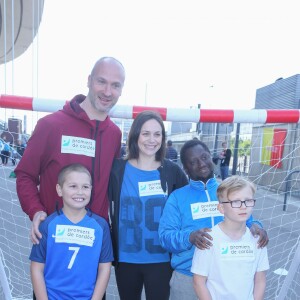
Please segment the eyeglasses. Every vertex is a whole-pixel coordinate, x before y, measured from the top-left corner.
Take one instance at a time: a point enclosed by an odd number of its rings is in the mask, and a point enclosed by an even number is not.
[[[254,207],[255,205],[256,199],[248,199],[244,201],[238,200],[234,200],[225,202],[221,202],[222,204],[225,203],[230,203],[232,208],[240,208],[242,205],[244,203],[246,207]]]

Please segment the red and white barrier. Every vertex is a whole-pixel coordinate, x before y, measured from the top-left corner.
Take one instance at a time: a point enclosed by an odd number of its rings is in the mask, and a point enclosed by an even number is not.
[[[153,110],[159,112],[164,121],[192,122],[215,123],[300,123],[300,110],[270,110],[264,109],[242,110],[201,109],[166,108],[156,107],[140,106],[116,105],[110,112],[110,116],[114,118],[134,119],[139,112],[146,110]],[[12,95],[0,95],[0,108],[6,108],[46,112],[53,112],[61,109],[67,100],[45,99]]]

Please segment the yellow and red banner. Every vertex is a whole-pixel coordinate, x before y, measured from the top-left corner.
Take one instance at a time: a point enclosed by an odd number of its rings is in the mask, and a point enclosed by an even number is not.
[[[262,147],[261,156],[261,163],[267,165],[273,166],[277,168],[281,168],[282,166],[282,159],[284,147],[284,142],[287,134],[287,130],[286,129],[282,129],[264,128],[263,131]]]

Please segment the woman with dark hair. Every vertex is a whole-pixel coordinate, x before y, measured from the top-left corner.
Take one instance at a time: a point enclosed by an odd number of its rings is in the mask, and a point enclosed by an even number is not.
[[[187,177],[181,168],[176,164],[164,158],[165,154],[165,129],[161,116],[153,111],[144,111],[137,115],[132,125],[127,141],[127,148],[128,154],[126,159],[116,159],[113,164],[109,185],[110,215],[115,263],[115,270],[117,285],[121,300],[139,300],[144,286],[147,300],[169,300],[169,283],[172,273],[169,254],[160,245],[158,237],[158,226],[161,215],[169,194],[174,190],[187,184]]]

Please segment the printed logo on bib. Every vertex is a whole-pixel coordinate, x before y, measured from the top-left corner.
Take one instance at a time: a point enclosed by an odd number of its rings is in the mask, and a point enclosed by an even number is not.
[[[142,198],[142,196],[156,195],[160,195],[164,194],[163,190],[162,189],[160,180],[156,180],[152,181],[144,182],[139,182],[138,185],[139,190],[139,194]]]
[[[191,211],[193,220],[204,218],[212,217],[223,216],[217,208],[219,202],[217,201],[212,201],[210,202],[200,202],[191,204]]]
[[[82,137],[67,136],[63,135],[62,137],[61,144],[61,153],[68,153],[82,155],[93,157],[95,157],[95,141],[91,139],[82,138]]]
[[[56,234],[51,237],[55,238],[55,242],[58,243],[66,243],[82,245],[92,247],[95,239],[95,230],[91,228],[75,226],[71,225],[56,225]]]
[[[254,258],[254,245],[250,243],[233,243],[229,242],[227,243],[222,243],[219,250],[221,259],[224,260],[245,260],[252,261]]]

